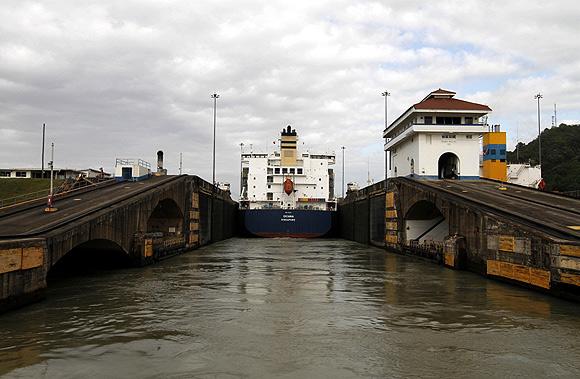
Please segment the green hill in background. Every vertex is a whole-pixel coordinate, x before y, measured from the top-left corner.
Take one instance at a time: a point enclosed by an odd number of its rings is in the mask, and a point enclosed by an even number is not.
[[[542,173],[547,185],[547,189],[551,191],[567,191],[580,190],[580,125],[572,125],[560,124],[560,126],[549,129],[545,129],[541,134],[542,156]],[[507,159],[508,163],[530,163],[532,166],[538,164],[538,140],[537,138],[527,144],[519,142],[518,147],[519,159],[516,159],[516,150],[507,152]]]

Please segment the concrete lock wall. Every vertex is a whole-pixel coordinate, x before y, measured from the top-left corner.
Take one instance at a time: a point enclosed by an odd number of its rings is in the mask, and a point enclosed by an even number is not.
[[[41,298],[48,272],[60,259],[77,247],[90,245],[94,242],[103,241],[109,246],[117,246],[135,266],[150,264],[173,255],[234,236],[237,225],[237,203],[230,198],[229,194],[217,189],[212,194],[212,186],[198,177],[185,175],[171,179],[156,187],[98,210],[88,215],[50,230],[34,238],[25,238],[9,240],[0,240],[0,312]],[[153,214],[158,219],[151,220]]]
[[[573,299],[580,300],[580,242],[576,240],[564,240],[546,234],[541,227],[533,227],[514,218],[507,219],[461,199],[416,185],[411,181],[394,178],[349,194],[338,206],[340,237],[362,243],[378,245],[396,253],[426,257],[451,268],[469,270],[486,276]],[[411,208],[420,201],[431,203],[441,214],[437,219],[432,215],[425,215],[425,219],[405,220]],[[442,216],[445,221],[436,226],[434,221]],[[384,217],[377,217],[380,212]],[[382,229],[382,237],[378,242]]]

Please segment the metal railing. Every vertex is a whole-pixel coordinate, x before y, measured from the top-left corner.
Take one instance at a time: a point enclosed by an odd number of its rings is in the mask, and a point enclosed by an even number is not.
[[[0,209],[22,203],[29,201],[32,201],[47,197],[50,193],[50,189],[45,189],[47,190],[42,190],[24,194],[19,195],[3,199],[0,199]]]
[[[142,167],[151,168],[151,164],[148,162],[141,159],[134,159],[130,158],[126,159],[122,158],[116,158],[116,165],[137,165]]]
[[[7,208],[22,204],[45,199],[50,195],[50,189],[43,190],[19,195],[10,198],[0,199],[0,209]],[[92,183],[88,181],[84,182],[75,182],[71,184],[70,182],[65,182],[54,190],[55,197],[61,197],[67,194],[75,192],[92,186],[96,187],[111,183],[115,181],[115,179],[105,179]]]

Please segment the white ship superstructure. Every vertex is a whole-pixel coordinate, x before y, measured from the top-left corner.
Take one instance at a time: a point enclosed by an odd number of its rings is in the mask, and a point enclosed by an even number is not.
[[[272,208],[295,209],[335,210],[336,202],[334,196],[334,171],[335,157],[334,153],[321,154],[298,151],[297,146],[298,137],[295,130],[289,126],[281,132],[280,149],[271,153],[242,152],[242,174],[240,203],[242,208],[249,209],[268,209]]]

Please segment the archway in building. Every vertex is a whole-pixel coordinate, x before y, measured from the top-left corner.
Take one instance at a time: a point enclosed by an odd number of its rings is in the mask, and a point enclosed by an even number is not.
[[[130,267],[132,264],[132,260],[126,251],[116,243],[112,241],[104,239],[94,239],[81,244],[75,247],[59,259],[49,270],[47,276],[47,281],[53,281],[65,277],[79,276],[93,273],[105,270]]]
[[[181,235],[183,228],[183,213],[177,204],[171,199],[165,199],[160,201],[149,218],[147,225],[147,233],[161,233],[165,236]]]
[[[438,242],[443,242],[449,233],[449,225],[443,214],[439,210],[432,201],[422,200],[413,205],[407,212],[405,216],[405,227],[406,239],[408,243],[412,241],[417,243]]]
[[[446,152],[439,157],[438,164],[438,179],[458,179],[460,171],[460,162],[459,157],[455,154],[450,152]]]

